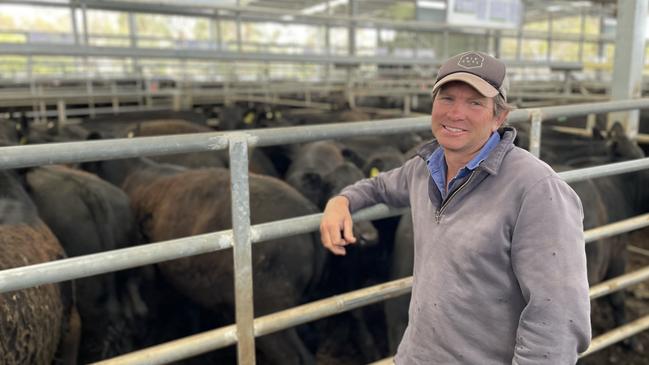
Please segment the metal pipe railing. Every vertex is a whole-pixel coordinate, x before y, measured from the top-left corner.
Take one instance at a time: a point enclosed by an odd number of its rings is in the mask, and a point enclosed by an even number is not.
[[[409,292],[412,285],[412,277],[408,277],[334,296],[257,318],[254,322],[254,332],[256,336],[261,336],[321,318],[333,315],[391,298],[399,296]],[[137,365],[163,364],[184,359],[217,349],[232,345],[237,342],[237,334],[235,325],[231,325],[180,339],[95,363],[99,365]]]
[[[224,249],[232,247],[232,230],[223,231],[116,250],[9,269],[0,271],[0,293],[48,283],[52,283],[115,271]],[[296,234],[311,232],[317,230],[321,214],[311,215],[252,226],[250,236],[253,243]],[[617,174],[620,170],[627,172],[649,168],[649,158],[561,172],[559,176],[574,181]],[[383,205],[379,205],[355,213],[353,218],[361,220],[377,219],[397,214],[404,210],[393,210]],[[602,238],[609,233],[603,228],[585,232],[588,241],[589,234]],[[644,227],[645,216],[640,216],[631,220],[633,229]],[[617,233],[621,233],[618,223],[611,224]]]
[[[427,130],[430,126],[430,117],[405,118],[353,123],[350,129],[350,123],[337,123],[322,125],[261,129],[245,131],[204,133],[196,134],[115,139],[94,141],[55,143],[40,145],[14,146],[0,148],[0,169],[7,169],[52,164],[61,164],[114,159],[221,150],[228,148],[230,139],[246,137],[250,146],[267,146],[290,143],[300,143],[332,138],[349,138],[372,135],[389,135],[399,133]],[[644,108],[649,108],[649,98],[582,104],[532,109],[513,110],[508,119],[509,123],[518,123],[530,120],[532,113],[538,110],[544,119],[562,116],[572,116]]]
[[[253,305],[252,249],[252,242],[250,236],[250,209],[248,163],[248,145],[245,137],[230,140],[229,153],[231,164],[230,170],[231,176],[231,207],[233,234],[234,283],[235,291],[235,313],[238,343],[237,348],[237,354],[238,364],[255,364],[255,337],[253,331],[254,312]]]
[[[408,293],[412,286],[412,276],[405,278],[350,292],[265,316],[254,320],[255,336],[260,336],[317,319],[351,310],[366,305]],[[118,364],[122,365],[149,364],[161,364],[186,358],[237,343],[237,336],[234,324],[214,330],[172,341],[100,362],[97,364]],[[589,289],[591,301],[612,292],[629,287],[649,278],[649,267],[597,284]],[[613,343],[619,341],[636,333],[628,330],[638,328],[637,321],[612,331],[595,339],[587,351],[580,356],[584,356],[600,349],[601,343]],[[381,364],[393,358],[388,358],[372,364]],[[649,213],[644,218],[649,218]],[[618,338],[612,342],[612,338]],[[181,351],[184,346],[188,347]],[[625,334],[624,338],[619,336]]]
[[[588,349],[578,356],[582,358],[602,349],[636,334],[648,328],[649,328],[649,314],[639,319],[605,333],[593,339]],[[639,283],[645,280],[649,279],[649,266],[645,268],[611,279],[593,286],[589,289],[589,298],[593,300],[611,293]],[[368,365],[382,365],[393,364],[393,357],[389,357],[372,363]],[[648,213],[645,217],[649,217]]]

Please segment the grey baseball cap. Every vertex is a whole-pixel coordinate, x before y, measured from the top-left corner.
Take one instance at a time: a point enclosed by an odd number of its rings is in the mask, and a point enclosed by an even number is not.
[[[483,95],[489,97],[493,97],[501,93],[506,102],[507,98],[508,81],[506,77],[506,68],[504,63],[497,59],[485,53],[476,51],[469,51],[453,56],[443,63],[438,72],[436,81],[432,91],[434,92],[441,86],[452,81],[461,81],[470,85]]]

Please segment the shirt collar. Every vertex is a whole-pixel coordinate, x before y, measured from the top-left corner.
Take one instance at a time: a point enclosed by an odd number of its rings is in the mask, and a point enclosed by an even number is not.
[[[469,170],[473,170],[479,166],[479,164],[487,158],[492,150],[497,146],[501,139],[500,135],[498,131],[494,131],[475,157],[469,161],[465,167]],[[437,173],[441,171],[445,172],[445,164],[444,151],[442,146],[439,146],[439,148],[435,149],[426,161],[432,174],[433,173]]]
[[[488,157],[490,153],[493,149],[500,141],[500,136],[498,132],[494,131],[479,152],[472,160],[468,162],[466,166],[469,170],[473,170],[483,161]]]

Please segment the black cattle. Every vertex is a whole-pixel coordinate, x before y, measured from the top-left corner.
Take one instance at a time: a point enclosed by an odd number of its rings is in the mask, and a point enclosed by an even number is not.
[[[130,196],[138,224],[148,240],[153,242],[227,229],[231,224],[231,214],[229,170],[221,168],[190,170],[174,170],[170,167],[159,169],[152,162],[143,168],[141,160],[109,161],[92,165],[100,175],[123,187]],[[320,281],[325,254],[316,237],[310,233],[258,244],[253,247],[253,270],[255,315],[259,316],[297,305],[305,300],[307,292]],[[234,300],[232,257],[231,249],[157,264],[165,278],[180,292],[197,303],[232,321]],[[253,224],[315,213],[317,208],[288,185],[272,177],[250,174],[251,220]],[[278,333],[258,338],[257,343],[263,357],[271,363],[280,364],[298,364],[313,363],[313,357],[293,328]]]
[[[52,230],[69,256],[77,256],[122,248],[137,241],[129,200],[124,192],[111,184],[85,172],[61,166],[49,166],[30,170],[26,175],[28,191],[38,209],[39,215]],[[77,306],[84,324],[79,359],[83,363],[99,360],[134,350],[130,337],[125,309],[132,303],[123,301],[120,295],[126,287],[119,282],[115,273],[109,273],[103,275],[77,279]]]
[[[51,364],[58,350],[58,357],[66,364],[76,364],[76,356],[79,340],[81,324],[75,308],[73,283],[68,282],[60,284],[49,284],[0,294],[0,364]],[[65,257],[65,253],[55,237],[39,218],[35,207],[24,190],[22,185],[13,173],[0,170],[0,270],[50,261]]]
[[[0,119],[0,141],[3,141],[3,144],[12,145],[18,144],[19,142],[25,134],[25,129],[20,126],[22,125],[13,120]]]
[[[291,110],[283,113],[284,118],[292,125],[311,125],[318,124],[339,123],[344,122],[367,121],[373,119],[371,115],[367,113],[355,110],[348,110],[324,111],[300,110]]]
[[[328,199],[347,186],[363,178],[362,172],[350,164],[346,164],[339,147],[335,143],[328,141],[320,141],[306,144],[300,147],[297,151],[293,162],[287,171],[286,182],[293,187],[321,209],[323,209]],[[358,222],[354,227],[354,233],[359,240],[359,244],[366,245],[372,245],[378,243],[378,234],[373,226],[367,222]]]
[[[181,134],[212,132],[214,131],[206,126],[180,120],[156,120],[154,121],[143,121],[130,126],[125,130],[124,135],[130,138],[141,136],[151,136]],[[155,161],[193,168],[212,167],[223,167],[227,166],[227,152],[222,150],[220,151],[198,152],[149,157]]]
[[[151,121],[141,122],[129,128],[126,133],[127,137],[148,136],[180,134],[214,132],[211,128],[186,121],[176,120],[164,120],[162,121]],[[160,162],[193,168],[214,167],[229,167],[228,152],[224,150],[219,151],[199,152],[159,156],[151,157],[152,160]],[[252,147],[249,154],[249,163],[251,172],[273,176],[277,176],[278,174],[273,164],[261,150]]]
[[[345,161],[340,150],[336,144],[328,141],[320,141],[305,144],[297,149],[293,158],[293,161],[286,172],[285,181],[296,189],[312,202],[321,207],[328,197],[323,190],[323,176],[328,174]]]

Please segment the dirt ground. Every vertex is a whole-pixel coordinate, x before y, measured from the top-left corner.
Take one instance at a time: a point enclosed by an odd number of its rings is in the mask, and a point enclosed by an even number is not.
[[[634,336],[642,351],[633,351],[620,342],[584,358],[578,364],[583,365],[623,364],[628,365],[649,365],[649,329]],[[644,282],[628,288],[626,301],[627,317],[630,322],[649,314],[649,282]],[[593,338],[611,329],[614,325],[609,306],[599,300],[593,303]],[[630,245],[649,251],[649,227],[630,233]],[[638,253],[629,252],[629,265],[626,272],[636,271],[649,264],[649,257]]]

